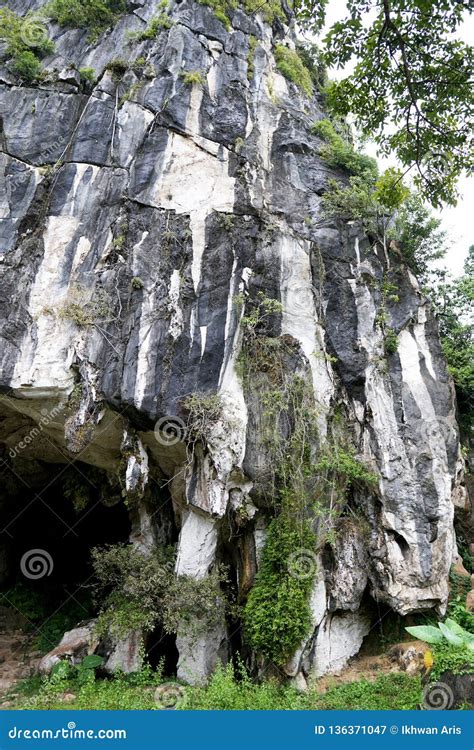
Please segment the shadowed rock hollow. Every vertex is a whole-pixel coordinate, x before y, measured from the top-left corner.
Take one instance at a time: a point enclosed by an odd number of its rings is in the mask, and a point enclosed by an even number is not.
[[[313,490],[326,516],[306,514],[315,533],[315,547],[293,550],[309,563],[311,627],[283,670],[297,678],[338,670],[357,652],[375,620],[376,604],[404,614],[446,607],[449,569],[457,554],[453,526],[454,502],[463,503],[462,474],[453,392],[430,309],[397,250],[366,235],[357,224],[324,220],[321,200],[331,178],[347,179],[324,163],[310,125],[325,116],[319,94],[309,98],[279,72],[274,56],[277,44],[294,48],[291,15],[285,12],[271,24],[261,15],[232,10],[228,30],[209,7],[187,0],[168,6],[169,27],[141,42],[139,36],[162,11],[157,1],[134,1],[115,26],[91,44],[86,30],[48,26],[56,51],[44,61],[49,75],[38,85],[21,85],[5,67],[0,70],[1,151],[0,430],[6,479],[0,506],[6,520],[27,488],[34,501],[74,461],[93,469],[94,503],[128,504],[130,540],[146,555],[174,543],[176,575],[204,579],[221,563],[225,564],[239,603],[244,604],[255,580],[269,522],[279,510],[280,459],[298,427],[297,407],[286,400],[276,409],[277,393],[290,393],[296,377],[313,424],[304,447],[314,465],[344,450],[376,478],[368,482],[349,482],[335,504],[329,481]],[[236,620],[222,621],[193,638],[180,626],[176,634],[178,676],[192,682],[203,678],[237,649],[253,656]],[[4,533],[1,569],[7,579],[18,561]],[[396,351],[385,351],[381,309],[397,337]],[[89,542],[123,541],[123,533],[101,535],[100,527]],[[87,91],[77,70],[94,69],[96,81]],[[16,13],[38,9],[43,3],[25,0],[14,3]],[[388,301],[383,286],[388,277],[398,294]],[[45,547],[40,534],[27,547]]]

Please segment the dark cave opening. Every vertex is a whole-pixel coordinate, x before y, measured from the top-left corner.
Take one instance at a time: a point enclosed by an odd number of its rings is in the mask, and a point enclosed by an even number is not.
[[[146,648],[149,665],[154,669],[160,668],[164,677],[176,677],[179,654],[176,644],[176,635],[166,633],[161,625],[158,625],[152,633],[146,638]]]
[[[64,631],[95,614],[92,594],[93,578],[91,551],[94,547],[127,542],[130,534],[129,514],[123,502],[116,502],[112,492],[108,497],[104,491],[106,477],[105,473],[83,463],[69,464],[41,464],[37,462],[23,462],[21,475],[17,467],[3,467],[0,495],[0,544],[2,563],[0,582],[0,607],[14,612],[19,625],[38,636],[41,650],[46,651],[54,647]]]
[[[129,509],[123,500],[120,485],[104,471],[84,463],[52,464],[36,461],[22,461],[21,465],[5,462],[0,469],[0,627],[4,618],[7,630],[20,630],[29,634],[40,651],[46,653],[55,647],[65,632],[96,616],[99,605],[94,599],[95,578],[91,557],[93,548],[128,543],[133,529]],[[154,631],[145,637],[145,647],[149,664],[154,668],[161,667],[164,676],[175,677],[179,655],[176,645],[176,636],[165,633],[158,624]],[[173,520],[171,500],[160,504],[160,512],[153,519],[157,543],[176,543],[178,533]],[[164,498],[157,485],[152,490]]]

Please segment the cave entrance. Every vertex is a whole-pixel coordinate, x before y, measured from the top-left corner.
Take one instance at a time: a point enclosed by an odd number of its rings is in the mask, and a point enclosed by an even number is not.
[[[3,465],[0,494],[0,559],[0,607],[13,613],[16,625],[33,635],[38,649],[45,652],[54,648],[64,632],[94,615],[92,596],[93,572],[91,561],[91,551],[94,547],[127,542],[131,531],[128,511],[116,488],[111,487],[106,473],[85,464],[64,465],[25,461],[21,467]]]
[[[176,677],[178,664],[179,654],[176,644],[176,635],[166,633],[161,625],[158,625],[153,632],[147,637],[146,646],[148,661],[153,669],[160,668],[164,677]]]
[[[0,469],[0,630],[26,633],[32,644],[32,651],[48,652],[56,647],[64,632],[97,615],[97,607],[93,600],[94,573],[90,553],[94,548],[130,542],[132,528],[129,511],[123,501],[120,484],[104,471],[83,463],[66,464],[49,464],[38,461],[25,461],[15,464],[5,460]],[[155,668],[160,666],[167,677],[176,675],[179,654],[176,647],[176,636],[165,633],[160,625],[147,637],[145,645],[150,665]],[[177,531],[174,525],[171,502],[170,497],[154,520],[156,536],[163,544],[177,541]]]

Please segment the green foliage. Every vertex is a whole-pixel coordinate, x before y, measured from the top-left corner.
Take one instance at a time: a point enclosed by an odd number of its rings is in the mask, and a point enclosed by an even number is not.
[[[311,611],[309,599],[316,570],[307,575],[296,576],[288,563],[292,555],[299,550],[310,551],[316,549],[316,537],[309,524],[305,519],[296,524],[290,513],[284,512],[270,523],[255,583],[250,592],[244,613],[244,621],[245,633],[249,643],[258,652],[281,666],[289,659],[308,631],[311,623]]]
[[[328,218],[338,218],[347,221],[360,221],[365,231],[372,233],[377,232],[379,225],[379,219],[385,215],[373,197],[373,187],[364,177],[354,176],[349,178],[349,186],[343,186],[335,180],[330,180],[328,184],[329,189],[323,196],[323,213]]]
[[[143,280],[139,277],[133,277],[131,281],[131,285],[134,290],[138,290],[143,289],[144,285]]]
[[[152,631],[159,622],[167,633],[175,633],[180,624],[192,635],[215,626],[223,617],[228,603],[221,588],[228,581],[224,570],[218,569],[205,578],[199,580],[186,576],[175,577],[171,550],[162,550],[159,555],[144,555],[130,545],[117,545],[102,549],[95,549],[92,553],[92,561],[96,579],[95,598],[101,609],[96,628],[99,635],[110,633],[121,638],[131,630]]]
[[[253,683],[242,668],[237,669],[228,664],[227,667],[218,667],[207,687],[186,688],[184,697],[177,705],[177,710],[415,710],[421,700],[421,686],[419,678],[409,677],[405,673],[382,675],[374,681],[363,680],[333,687],[322,694],[318,692],[317,685],[306,693],[300,693],[290,686],[278,684],[276,680],[266,680],[259,684]]]
[[[272,315],[279,314],[283,311],[283,307],[280,301],[266,296],[264,292],[259,291],[255,301],[251,306],[250,312],[241,318],[241,324],[246,330],[247,335],[254,336],[258,334],[258,330],[262,328]],[[245,302],[245,295],[237,295],[234,299],[234,304],[239,308],[243,306]]]
[[[135,38],[139,41],[154,40],[161,31],[170,29],[173,25],[173,22],[166,13],[162,13],[158,16],[155,16],[150,22],[147,27],[143,32],[137,34]]]
[[[92,88],[95,83],[96,79],[96,74],[94,69],[89,67],[84,67],[79,70],[80,75],[81,79],[81,83],[87,88]]]
[[[203,74],[199,71],[188,71],[180,74],[183,80],[184,85],[188,85],[192,86],[195,85],[199,86],[203,86],[205,82],[205,78]]]
[[[328,119],[323,119],[314,123],[312,127],[312,133],[322,138],[325,142],[324,146],[320,149],[320,153],[323,158],[330,166],[337,167],[347,170],[350,174],[364,177],[368,182],[375,183],[378,177],[378,169],[376,160],[370,157],[355,151],[353,145],[345,134],[338,132],[332,122]]]
[[[321,51],[317,45],[310,42],[306,41],[297,43],[297,52],[305,67],[309,72],[313,83],[316,90],[321,91],[327,84],[327,71],[323,56]]]
[[[438,286],[430,291],[438,318],[442,346],[449,370],[454,380],[458,402],[461,426],[468,436],[472,425],[473,420],[472,405],[474,398],[474,351],[473,328],[474,282],[473,266],[474,260],[474,246],[471,246],[462,277],[454,280],[446,278]]]
[[[415,710],[421,702],[422,689],[419,678],[400,673],[381,675],[374,681],[363,680],[332,687],[324,693],[319,693],[317,683],[304,694],[292,687],[269,679],[256,684],[249,677],[244,667],[229,664],[225,667],[219,665],[206,686],[185,687],[183,696],[176,705],[176,710]],[[160,669],[155,672],[145,665],[141,673],[126,675],[119,673],[112,679],[79,681],[74,670],[60,677],[46,679],[32,678],[15,686],[15,692],[19,697],[15,699],[13,707],[18,710],[156,710],[157,706],[154,696],[155,689],[163,680]],[[60,697],[66,692],[75,695],[73,702],[64,703]]]
[[[423,641],[434,644],[447,643],[452,646],[469,650],[474,653],[474,635],[463,628],[455,621],[448,617],[444,622],[439,622],[437,627],[426,625],[405,628],[410,634]]]
[[[352,451],[341,446],[332,446],[330,451],[321,457],[316,465],[316,470],[327,475],[338,482],[344,492],[354,485],[365,486],[375,486],[378,480],[377,475],[369,471],[354,455]]]
[[[349,173],[349,185],[343,185],[334,180],[329,180],[329,190],[323,195],[323,207],[325,216],[360,221],[366,231],[385,236],[386,226],[393,211],[400,208],[410,195],[409,189],[404,185],[401,172],[392,168],[387,169],[383,174],[379,175],[376,160],[355,150],[346,126],[339,122],[334,124],[327,118],[315,122],[312,127],[312,132],[323,140],[324,144],[320,149],[320,154],[330,166],[342,169]]]
[[[129,66],[128,62],[122,58],[114,58],[108,62],[105,68],[106,70],[110,70],[116,79],[122,78],[128,70]]]
[[[256,37],[250,34],[249,39],[249,47],[247,55],[247,77],[249,81],[253,81],[254,71],[254,65],[255,51],[258,45],[258,41]]]
[[[462,171],[473,168],[472,130],[473,92],[470,78],[473,65],[473,48],[455,36],[463,20],[465,5],[454,0],[439,3],[399,0],[383,3],[353,0],[346,2],[348,13],[346,18],[333,24],[324,40],[327,64],[344,68],[354,57],[356,63],[352,73],[341,80],[330,84],[327,91],[328,104],[335,114],[344,117],[350,113],[354,116],[363,135],[374,138],[383,153],[393,152],[405,167],[416,167],[414,181],[425,196],[435,205],[445,202],[454,203],[456,199],[456,182]],[[303,11],[312,6],[314,2],[304,2]],[[317,25],[320,25],[321,7],[317,11]]]
[[[277,68],[282,75],[303,91],[306,96],[311,97],[313,92],[313,82],[310,73],[296,51],[290,49],[282,44],[277,44],[275,48],[275,57]]]
[[[286,17],[282,7],[281,0],[267,0],[267,2],[263,3],[259,0],[240,0],[246,13],[250,15],[260,13],[268,24],[272,24],[277,19],[285,21]]]
[[[379,676],[375,681],[362,680],[335,687],[326,692],[321,698],[318,708],[329,710],[416,710],[421,702],[421,686],[419,677],[411,677],[404,673],[394,673]]]
[[[432,275],[436,262],[446,254],[447,248],[446,232],[440,229],[441,220],[435,217],[427,207],[418,193],[411,193],[397,214],[394,226],[389,232],[389,237],[395,241],[399,247],[404,260],[410,267],[422,284],[432,284]]]
[[[474,672],[474,651],[464,646],[459,647],[448,643],[444,642],[435,645],[432,651],[433,655],[433,667],[430,673],[430,681],[435,682],[439,679],[443,672],[448,671],[458,675]]]
[[[101,609],[97,625],[97,632],[103,636],[109,632],[118,637],[123,637],[132,629],[141,629],[152,630],[156,622],[160,621],[163,611],[163,596],[172,579],[172,568],[169,557],[164,553],[160,556],[145,556],[130,545],[117,545],[92,551],[92,563],[95,575],[95,598]]]
[[[223,0],[198,0],[199,4],[209,7],[213,10],[215,15],[228,31],[230,30],[231,26],[229,15],[232,10],[237,5],[233,1]]]
[[[410,195],[410,190],[403,184],[403,175],[400,170],[393,168],[388,168],[377,180],[375,184],[374,195],[375,201],[389,210],[394,210],[400,208]]]
[[[398,347],[398,334],[393,328],[387,327],[384,332],[384,350],[387,355],[392,355],[397,351]]]
[[[41,59],[54,51],[54,45],[49,38],[46,27],[42,23],[40,17],[36,14],[30,13],[23,17],[6,8],[0,8],[0,40],[6,41],[6,58],[11,60],[12,71],[29,83],[38,80],[42,74],[42,68]]]
[[[40,78],[42,71],[42,67],[41,63],[33,52],[29,51],[24,51],[15,56],[12,67],[15,73],[28,82],[32,82]]]
[[[75,28],[88,28],[91,36],[96,37],[103,31],[116,23],[121,14],[125,12],[126,8],[125,0],[50,0],[45,7],[44,12],[61,26]]]
[[[472,634],[474,634],[474,614],[467,610],[465,602],[466,594],[455,596],[448,604],[447,612],[450,618],[454,620],[466,630]]]
[[[161,669],[153,671],[149,665],[145,665],[140,672],[129,675],[118,673],[112,679],[96,680],[95,669],[84,666],[84,661],[76,669],[67,662],[61,662],[58,670],[48,678],[32,678],[15,685],[15,691],[20,697],[15,703],[15,708],[33,710],[155,710],[157,706],[154,696],[155,689],[163,680]],[[75,697],[72,702],[63,702],[62,697],[66,692]]]

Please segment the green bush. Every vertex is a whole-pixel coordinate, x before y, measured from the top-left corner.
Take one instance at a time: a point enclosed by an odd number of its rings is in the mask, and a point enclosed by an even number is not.
[[[310,74],[313,83],[317,90],[322,90],[327,82],[327,71],[323,56],[320,50],[316,44],[307,41],[305,42],[298,42],[297,47],[297,51],[301,60]]]
[[[267,680],[259,684],[252,682],[244,668],[235,668],[230,663],[226,667],[218,666],[207,686],[186,689],[184,697],[177,705],[178,710],[261,710],[304,709],[307,705],[307,698],[291,687],[279,685],[276,681]]]
[[[290,49],[282,44],[278,44],[275,49],[275,57],[277,68],[282,75],[288,80],[292,82],[306,94],[306,96],[311,97],[313,93],[313,84],[310,72],[307,69],[296,51]]]
[[[23,51],[16,55],[13,62],[12,68],[15,73],[28,82],[32,82],[38,79],[41,75],[42,71],[42,67],[41,63],[33,52],[29,51]]]
[[[191,86],[196,85],[201,87],[205,84],[205,79],[203,75],[200,71],[189,71],[181,73],[181,76],[183,80],[184,85],[189,85]]]
[[[397,351],[398,347],[398,335],[393,328],[386,328],[384,334],[384,349],[386,354],[389,355],[393,354]]]
[[[345,448],[341,446],[333,446],[331,450],[320,458],[316,466],[316,470],[321,473],[325,473],[338,482],[344,492],[352,486],[357,485],[373,486],[377,483],[378,479],[377,475],[369,471],[363,463],[356,458],[353,451],[349,448]]]
[[[446,642],[435,644],[432,650],[433,656],[433,666],[429,677],[431,682],[437,681],[443,672],[449,671],[457,675],[474,672],[474,651],[466,647],[458,647]]]
[[[347,170],[351,175],[364,177],[367,181],[375,183],[378,177],[378,169],[376,160],[364,154],[359,153],[355,151],[351,142],[338,131],[329,119],[323,119],[314,123],[311,129],[312,133],[322,139],[325,143],[319,151],[324,160],[331,166]]]
[[[19,697],[13,707],[25,710],[149,710],[158,708],[153,694],[157,686],[162,681],[162,673],[160,667],[155,671],[148,665],[144,666],[141,672],[128,675],[117,673],[113,679],[100,680],[95,677],[95,668],[99,666],[97,661],[91,666],[83,663],[76,668],[66,662],[61,662],[48,678],[31,678],[15,685],[15,692]],[[74,701],[66,703],[60,699],[66,691],[75,696]]]
[[[144,555],[130,545],[117,545],[102,549],[95,549],[92,553],[92,562],[96,578],[95,599],[101,606],[96,628],[99,635],[111,633],[117,637],[122,637],[131,630],[143,629],[151,632],[159,622],[167,633],[175,633],[180,625],[191,635],[214,628],[223,618],[227,608],[232,606],[220,587],[228,583],[225,572],[221,569],[216,570],[203,579],[175,575],[171,549],[152,556]]]
[[[296,525],[291,513],[284,512],[269,524],[266,540],[255,582],[250,592],[244,611],[244,631],[249,644],[260,654],[281,665],[290,658],[309,630],[311,622],[311,611],[309,599],[316,570],[302,576],[295,575],[289,564],[292,555],[301,550],[303,554],[316,548],[316,538],[307,520]]]
[[[153,18],[146,29],[142,32],[137,34],[135,38],[140,41],[152,40],[156,38],[160,31],[171,29],[173,22],[166,13],[161,13],[160,15]]]
[[[6,57],[12,59],[12,71],[29,83],[41,78],[42,70],[41,58],[53,52],[55,47],[48,35],[47,30],[39,18],[33,14],[27,14],[24,18],[8,9],[2,8],[0,12],[0,39],[6,41]]]
[[[447,612],[450,618],[454,620],[464,629],[474,635],[474,614],[467,610],[465,602],[466,594],[465,594],[455,596],[448,604]]]
[[[92,36],[96,36],[116,22],[120,16],[126,9],[126,0],[51,0],[45,7],[45,13],[53,20],[62,26],[74,28],[88,28]]]
[[[85,88],[92,88],[96,80],[96,74],[94,69],[89,67],[83,67],[79,71],[81,78],[81,82]]]

